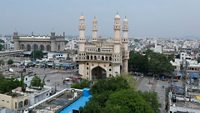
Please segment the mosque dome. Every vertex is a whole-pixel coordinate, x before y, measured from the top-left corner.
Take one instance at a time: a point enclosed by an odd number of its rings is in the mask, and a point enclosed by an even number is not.
[[[82,15],[81,17],[80,15],[80,20],[82,20],[86,18]]]
[[[119,14],[115,15],[116,20],[118,17],[120,20],[120,16],[118,15]]]
[[[125,16],[124,22],[127,22],[128,20]]]

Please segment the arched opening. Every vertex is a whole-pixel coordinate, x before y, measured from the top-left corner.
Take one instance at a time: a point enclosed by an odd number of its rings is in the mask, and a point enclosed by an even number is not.
[[[24,106],[27,106],[29,102],[27,98],[24,102]]]
[[[87,54],[87,60],[89,60],[89,56]]]
[[[22,108],[23,106],[23,101],[20,101],[18,104],[18,108]]]
[[[92,69],[92,80],[105,79],[106,77],[106,70],[99,66],[98,66]]]
[[[28,43],[27,47],[27,51],[31,51],[31,47]]]
[[[112,61],[112,57],[109,57],[109,60]]]
[[[105,58],[107,62],[108,58],[108,57],[106,56]]]
[[[44,51],[44,45],[40,45],[40,50],[43,51]]]
[[[47,45],[46,48],[47,51],[51,51],[51,46],[49,45]]]
[[[34,51],[37,50],[38,50],[38,46],[39,45],[35,44],[33,46]]]
[[[94,60],[97,60],[97,58],[98,57],[94,56]]]
[[[21,44],[20,49],[24,50],[25,48],[24,44]]]
[[[102,60],[104,60],[104,56],[102,56]]]
[[[60,45],[58,45],[58,51],[60,51]]]
[[[91,60],[93,60],[93,56],[91,56]]]

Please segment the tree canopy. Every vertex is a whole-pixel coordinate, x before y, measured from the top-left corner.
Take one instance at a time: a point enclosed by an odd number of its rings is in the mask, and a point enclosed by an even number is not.
[[[4,78],[1,74],[0,77],[0,82],[1,80],[0,85],[0,93],[12,92],[10,91],[20,86],[20,81],[14,79],[10,79]]]
[[[43,54],[44,55],[42,51],[40,50],[34,50],[36,51],[32,51],[31,56],[31,58],[35,60],[35,59],[39,59],[43,58]]]
[[[72,86],[70,87],[78,89],[89,88],[91,84],[92,83],[88,80],[83,79],[83,80],[80,81],[80,83],[76,83],[72,84]]]
[[[0,65],[4,65],[5,64],[4,60],[1,59],[0,61]]]
[[[129,84],[125,78],[121,77],[111,77],[111,78],[100,80],[95,83],[91,88],[92,97],[91,98],[84,108],[80,108],[80,112],[83,113],[159,113],[159,107],[160,107],[157,99],[157,95],[151,94],[153,95],[149,95],[149,98],[151,99],[147,99],[148,97],[148,93],[146,92],[139,92],[134,90],[134,88],[130,87]],[[156,104],[153,103],[158,103],[158,105]],[[150,96],[154,95],[153,96],[153,97]]]
[[[144,54],[135,52],[133,51],[130,52],[129,66],[129,70],[131,71],[145,73],[143,74],[151,73],[155,75],[164,74],[169,74],[173,71],[173,67],[170,62],[172,59],[173,61],[173,56],[166,55],[158,53],[155,53],[150,50],[147,50]]]
[[[0,43],[0,50],[1,52],[4,48],[4,45]]]
[[[15,62],[11,59],[9,59],[7,62],[8,65],[11,65]]]
[[[42,81],[39,77],[35,75],[31,81],[31,86],[36,87],[43,87],[43,85]]]

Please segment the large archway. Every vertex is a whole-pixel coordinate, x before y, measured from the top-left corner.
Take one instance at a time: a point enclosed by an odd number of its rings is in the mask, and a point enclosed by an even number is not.
[[[51,51],[51,46],[49,45],[47,45],[46,48],[47,51]]]
[[[24,44],[21,44],[20,49],[24,50],[25,48]]]
[[[44,51],[44,45],[40,45],[40,50],[43,51]]]
[[[26,51],[31,51],[31,45],[28,44],[26,49],[28,50]]]
[[[35,44],[33,46],[34,51],[37,50],[38,50],[38,46],[39,45]]]
[[[91,72],[92,72],[92,80],[105,79],[106,77],[106,70],[99,66],[98,66],[94,68],[93,68]]]

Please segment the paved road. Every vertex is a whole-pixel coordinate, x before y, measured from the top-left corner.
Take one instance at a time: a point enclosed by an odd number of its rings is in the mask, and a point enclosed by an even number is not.
[[[30,70],[35,74],[37,75],[43,80],[46,74],[45,83],[46,85],[54,88],[56,87],[57,90],[61,90],[67,87],[69,87],[69,85],[67,85],[63,84],[63,80],[66,78],[74,75],[76,70],[58,70],[46,68],[47,69],[39,68],[28,68],[27,71]],[[22,70],[19,68],[13,68],[13,70]]]
[[[166,113],[165,110],[165,88],[168,87],[168,82],[166,81],[155,80],[155,79],[147,77],[137,77],[137,80],[139,84],[138,85],[137,89],[144,92],[145,91],[153,91],[157,92],[159,101],[161,104],[161,113]],[[163,87],[164,85],[164,89]]]

